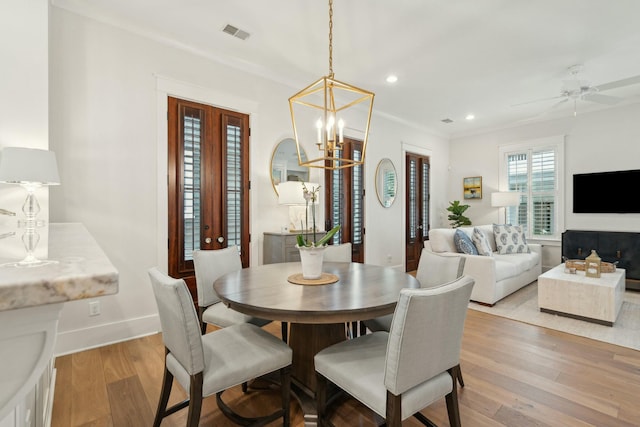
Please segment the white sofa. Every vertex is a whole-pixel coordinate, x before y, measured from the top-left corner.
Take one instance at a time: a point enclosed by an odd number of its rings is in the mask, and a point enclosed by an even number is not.
[[[471,300],[482,304],[491,305],[519,289],[536,280],[542,271],[541,252],[541,245],[529,243],[530,253],[505,254],[497,254],[492,224],[476,226],[487,238],[493,252],[492,256],[472,255],[458,253],[454,240],[455,229],[438,228],[429,230],[429,240],[424,243],[426,249],[433,252],[443,254],[455,254],[465,256],[464,274],[475,278],[475,284],[471,296]],[[474,227],[459,227],[471,238]]]

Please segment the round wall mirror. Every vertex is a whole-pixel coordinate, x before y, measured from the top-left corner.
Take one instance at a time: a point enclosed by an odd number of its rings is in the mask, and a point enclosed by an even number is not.
[[[275,148],[272,155],[270,167],[272,185],[274,190],[278,195],[277,185],[286,181],[292,181],[309,182],[309,167],[305,166],[300,166],[298,162],[298,156],[296,148],[296,141],[292,138],[286,138],[279,142]],[[301,158],[303,162],[307,160],[306,154],[301,147]]]
[[[395,168],[391,160],[387,158],[383,158],[379,163],[376,170],[375,181],[376,192],[379,201],[383,207],[388,208],[392,205],[395,199],[397,190],[397,176]]]

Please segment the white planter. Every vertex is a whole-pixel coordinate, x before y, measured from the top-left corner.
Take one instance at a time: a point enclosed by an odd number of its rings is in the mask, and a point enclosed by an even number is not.
[[[317,279],[321,278],[324,253],[326,246],[318,247],[304,247],[297,246],[300,253],[302,269],[302,274],[304,279]]]

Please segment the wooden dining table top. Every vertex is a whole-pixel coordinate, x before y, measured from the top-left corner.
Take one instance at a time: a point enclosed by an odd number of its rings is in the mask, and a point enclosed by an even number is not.
[[[301,263],[291,262],[250,267],[224,275],[216,280],[213,286],[220,299],[232,309],[250,315],[266,319],[309,324],[336,323],[369,319],[393,313],[401,288],[420,288],[419,282],[412,276],[394,268],[358,263],[324,262],[322,272],[336,275],[339,279],[336,283],[317,285],[303,285],[291,283],[286,278],[301,271]]]

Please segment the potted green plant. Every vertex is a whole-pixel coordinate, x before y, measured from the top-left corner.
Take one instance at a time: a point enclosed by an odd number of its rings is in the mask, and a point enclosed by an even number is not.
[[[457,228],[461,226],[472,225],[471,220],[462,214],[469,208],[469,205],[461,205],[459,200],[455,200],[452,202],[450,202],[450,206],[447,207],[447,211],[452,212],[448,215],[448,219],[452,228]]]
[[[303,181],[302,186],[303,194],[306,202],[305,227],[305,234],[299,234],[297,237],[297,247],[300,253],[302,268],[302,274],[304,279],[317,279],[321,277],[322,271],[323,255],[329,241],[340,228],[340,224],[333,228],[317,241],[316,238],[316,220],[315,205],[318,199],[318,194],[320,186],[308,189]],[[312,225],[312,231],[313,239],[309,238],[309,230],[308,219],[309,203],[311,203]]]

